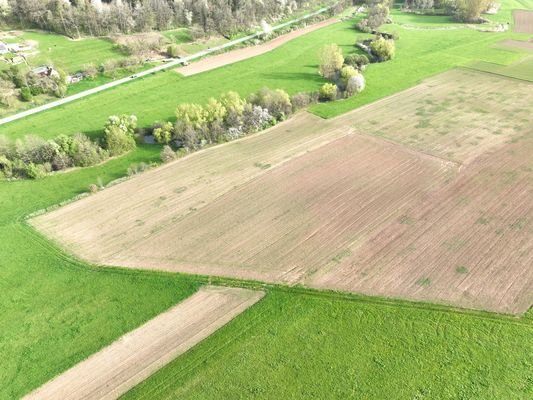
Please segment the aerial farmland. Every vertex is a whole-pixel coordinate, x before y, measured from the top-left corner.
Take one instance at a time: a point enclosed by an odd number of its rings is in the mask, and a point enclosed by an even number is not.
[[[21,117],[0,120],[0,310],[2,317],[0,399],[330,398],[335,399],[525,399],[533,396],[531,377],[533,349],[533,54],[533,4],[529,0],[493,2],[350,2],[265,2],[261,5],[209,8],[210,14],[191,1],[161,2],[91,1],[85,7],[66,1],[60,14],[46,1],[36,7],[49,7],[51,17],[45,21],[23,12],[30,2],[1,2],[3,38],[43,41],[33,59],[41,61],[49,40],[48,58],[42,62],[59,70],[57,77],[11,65],[14,54],[7,54],[0,75],[5,115]],[[120,63],[141,47],[143,60],[110,74],[99,68],[93,81],[83,71],[87,61]],[[63,79],[63,67],[84,81],[67,89],[56,105],[45,92]],[[79,59],[70,59],[68,49],[80,47]]]

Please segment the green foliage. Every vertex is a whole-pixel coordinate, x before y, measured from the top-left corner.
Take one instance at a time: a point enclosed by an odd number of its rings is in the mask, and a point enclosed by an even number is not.
[[[173,136],[174,130],[172,123],[168,122],[160,124],[156,124],[156,126],[153,130],[153,135],[156,142],[162,144],[169,144],[171,141]]]
[[[244,110],[245,100],[241,98],[241,97],[237,92],[233,91],[228,91],[220,96],[220,101],[225,108],[228,113],[232,113],[238,115],[242,115]]]
[[[31,90],[28,86],[21,88],[20,93],[21,100],[25,102],[29,102],[33,99],[33,95]]]
[[[455,17],[458,21],[463,22],[472,23],[476,23],[480,22],[480,16],[482,12],[486,10],[489,3],[488,0],[456,0],[456,6]]]
[[[271,115],[277,120],[282,120],[293,111],[290,97],[285,91],[280,89],[272,90],[268,88],[263,88],[250,96],[248,100],[251,104],[256,105],[268,110]]]
[[[319,71],[320,75],[327,79],[334,79],[342,67],[344,63],[344,58],[342,53],[342,49],[336,44],[330,44],[322,47],[319,53],[319,57],[320,61],[319,66]]]
[[[170,146],[167,145],[166,144],[160,154],[161,162],[166,163],[173,161],[177,159],[177,156]]]
[[[344,87],[346,87],[348,83],[349,80],[353,77],[359,74],[358,70],[351,66],[347,65],[342,68],[340,75],[340,79]]]
[[[201,105],[197,104],[184,103],[179,105],[176,109],[176,113],[175,114],[177,119],[176,126],[180,125],[180,130],[187,128],[198,129],[203,128],[207,121],[205,110]]]
[[[394,40],[387,40],[380,36],[372,41],[370,45],[371,50],[374,55],[381,61],[386,61],[394,58],[395,52],[395,44]]]
[[[350,54],[352,55],[348,55],[345,59],[345,64],[360,69],[370,63],[369,62],[368,58],[366,55],[354,54]]]
[[[118,126],[112,125],[105,129],[104,138],[106,148],[110,156],[117,156],[132,150],[136,147],[136,143],[134,137],[130,135],[125,132]]]
[[[319,93],[320,95],[320,99],[324,101],[332,101],[336,100],[337,96],[337,87],[335,84],[329,83],[325,83],[320,89]]]
[[[227,114],[227,110],[225,106],[219,101],[213,98],[210,98],[207,103],[205,107],[206,119],[208,123],[212,123],[216,121],[220,121],[221,122],[225,119]]]
[[[178,56],[179,54],[178,50],[178,46],[176,44],[172,44],[167,47],[167,52],[168,56],[174,58]]]

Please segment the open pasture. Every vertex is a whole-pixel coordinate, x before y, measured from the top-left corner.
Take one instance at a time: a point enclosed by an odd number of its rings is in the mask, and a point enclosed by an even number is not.
[[[334,120],[322,121],[305,113],[265,133],[196,154],[34,220],[34,225],[80,256],[94,262],[138,268],[157,269],[271,281],[435,301],[467,307],[512,313],[525,312],[531,303],[531,231],[532,207],[530,118],[526,113],[530,84],[459,69],[431,79],[417,87]],[[415,142],[408,130],[415,131],[422,121],[427,121]],[[382,126],[374,124],[375,115],[387,115]],[[455,123],[465,124],[469,129],[454,129]],[[383,135],[387,141],[369,135]]]

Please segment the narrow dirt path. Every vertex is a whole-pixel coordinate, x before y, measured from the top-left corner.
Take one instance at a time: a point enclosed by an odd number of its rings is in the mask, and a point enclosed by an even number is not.
[[[231,64],[266,53],[296,38],[330,25],[334,23],[339,22],[339,18],[334,17],[305,27],[280,36],[263,44],[234,50],[224,53],[206,58],[176,70],[178,72],[185,76],[193,75]]]
[[[166,312],[161,314],[135,330],[125,335],[107,347],[47,383],[28,395],[23,399],[115,399],[145,379],[171,361],[210,335],[263,297],[264,292],[238,288],[206,286],[190,297]]]

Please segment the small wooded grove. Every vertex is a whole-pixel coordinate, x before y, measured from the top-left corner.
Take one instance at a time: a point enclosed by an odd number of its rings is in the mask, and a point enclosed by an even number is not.
[[[299,10],[310,10],[325,4],[337,4],[335,0],[328,1],[320,0],[0,0],[0,17],[9,24],[52,31],[74,37],[85,35],[101,36],[119,32],[123,33],[142,32],[153,30],[164,30],[186,26],[197,26],[205,32],[216,32],[228,37],[253,26],[258,26],[262,20],[272,22],[288,17]]]
[[[86,167],[96,165],[112,157],[121,155],[135,148],[137,141],[144,141],[144,135],[154,134],[155,142],[166,145],[160,156],[165,163],[177,158],[176,149],[183,155],[211,144],[227,142],[264,129],[284,120],[294,112],[318,101],[319,93],[300,93],[290,96],[284,90],[263,88],[244,99],[238,93],[230,91],[222,95],[217,99],[211,98],[205,105],[185,103],[178,106],[176,110],[176,122],[156,122],[150,130],[137,129],[137,118],[133,115],[111,116],[104,126],[103,137],[93,140],[81,133],[71,136],[61,135],[51,140],[46,140],[37,136],[28,136],[13,142],[4,136],[0,136],[0,178],[9,179],[36,179],[41,178],[54,171],[59,171],[74,167]]]

